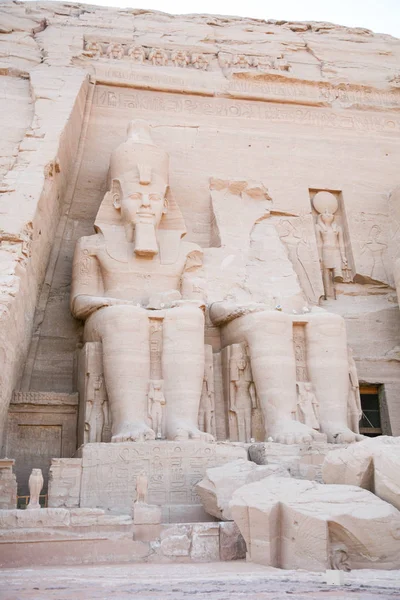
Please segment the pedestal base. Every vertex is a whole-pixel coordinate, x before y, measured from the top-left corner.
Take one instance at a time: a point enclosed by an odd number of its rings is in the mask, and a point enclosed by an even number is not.
[[[86,444],[82,450],[82,473],[80,497],[80,507],[101,508],[113,514],[131,514],[132,503],[136,498],[136,477],[143,470],[148,478],[148,503],[162,507],[162,522],[192,522],[212,519],[204,511],[194,486],[203,478],[207,468],[221,465],[239,458],[247,459],[247,453],[244,448],[224,443],[205,443],[193,441],[174,442],[170,441],[151,441],[140,443],[112,443]]]

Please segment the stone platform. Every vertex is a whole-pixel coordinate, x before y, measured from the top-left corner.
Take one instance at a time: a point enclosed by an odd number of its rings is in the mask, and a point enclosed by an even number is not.
[[[202,479],[207,468],[221,465],[240,458],[247,459],[246,448],[228,443],[208,443],[192,441],[151,441],[140,443],[109,443],[87,444],[82,448],[81,459],[62,459],[62,466],[58,460],[52,465],[49,492],[49,507],[65,507],[100,508],[111,514],[131,514],[133,502],[136,498],[136,477],[143,470],[148,476],[148,503],[162,506],[162,519],[163,523],[174,522],[193,522],[214,520],[203,509],[195,488],[196,484]],[[71,486],[65,486],[65,474],[68,470]],[[73,497],[69,496],[69,488]]]
[[[0,510],[0,567],[23,567],[109,563],[125,563],[148,562],[160,563],[171,562],[203,562],[242,559],[245,555],[245,546],[244,541],[235,523],[203,523],[144,525],[135,525],[129,515],[110,515],[99,509],[75,509],[50,508],[33,510]]]

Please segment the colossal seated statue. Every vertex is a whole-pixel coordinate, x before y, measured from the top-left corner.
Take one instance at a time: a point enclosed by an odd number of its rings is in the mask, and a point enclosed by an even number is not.
[[[198,412],[204,373],[204,306],[203,293],[198,275],[202,264],[200,247],[181,240],[185,232],[184,223],[177,205],[167,198],[169,161],[168,154],[153,144],[148,123],[136,120],[129,125],[127,140],[112,153],[110,165],[110,190],[104,197],[95,222],[96,234],[79,239],[74,256],[71,301],[71,310],[75,317],[85,320],[84,341],[102,341],[104,374],[112,418],[112,442],[153,440],[157,434],[148,424],[148,405],[150,388],[154,379],[161,382],[166,404],[166,438],[171,439],[214,439],[211,435],[198,429]],[[150,335],[150,321],[157,321],[157,326],[162,328],[162,347],[152,353]],[[161,364],[152,364],[151,356],[158,356]]]
[[[95,223],[96,234],[79,239],[74,257],[71,302],[71,310],[75,317],[85,320],[84,336],[85,342],[102,342],[104,377],[112,419],[112,442],[153,440],[157,437],[172,440],[196,439],[213,440],[211,433],[198,429],[199,408],[204,379],[204,288],[202,252],[197,245],[183,241],[185,227],[179,208],[170,196],[168,186],[169,157],[166,151],[154,145],[147,122],[134,120],[128,127],[128,139],[113,151],[110,163],[110,185],[98,212]],[[349,373],[345,323],[341,317],[306,305],[299,313],[284,306],[278,307],[268,301],[246,302],[222,294],[209,307],[210,319],[220,330],[222,347],[243,343],[247,347],[258,404],[262,409],[267,437],[282,443],[309,442],[326,434],[329,442],[350,442],[360,439],[355,426],[351,431],[348,422]],[[298,380],[293,339],[294,327],[304,326],[307,361],[307,377],[319,406],[320,432],[315,427],[296,421]],[[284,248],[273,226],[269,234],[269,251],[265,277],[273,286],[276,279],[272,274],[281,267],[270,262],[279,259],[279,250],[274,254],[274,242]],[[245,230],[244,221],[252,223],[252,211],[258,212],[261,206],[263,223],[270,215],[264,206],[265,194],[257,188],[251,196],[251,209],[239,224]],[[249,404],[250,415],[242,413],[249,430],[252,408]],[[243,214],[243,203],[237,201],[238,214]],[[160,402],[155,406],[155,384]],[[244,377],[246,390],[251,383]]]

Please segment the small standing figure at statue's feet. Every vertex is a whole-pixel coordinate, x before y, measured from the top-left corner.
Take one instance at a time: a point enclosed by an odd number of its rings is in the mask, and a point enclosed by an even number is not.
[[[136,498],[135,502],[140,503],[147,503],[148,497],[148,478],[146,473],[143,469],[139,474],[136,479]]]
[[[30,498],[29,503],[26,508],[29,509],[40,509],[41,507],[39,501],[40,493],[43,487],[44,481],[41,469],[33,468],[29,480],[29,484]]]
[[[152,426],[156,439],[160,440],[165,437],[163,431],[165,419],[165,409],[166,403],[163,391],[163,380],[151,380],[149,385],[148,402],[148,412],[152,422]]]

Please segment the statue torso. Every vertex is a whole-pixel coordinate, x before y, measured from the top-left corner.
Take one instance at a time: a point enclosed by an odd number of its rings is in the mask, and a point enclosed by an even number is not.
[[[119,250],[117,258],[108,246],[105,239],[99,236],[93,236],[98,238],[90,253],[97,260],[104,290],[104,295],[125,300],[136,301],[142,305],[147,305],[149,297],[157,293],[180,289],[180,281],[189,252],[195,248],[194,244],[181,241],[176,261],[171,264],[162,264],[159,254],[151,258],[138,257],[134,252],[134,245],[125,241],[122,249],[119,245]]]

